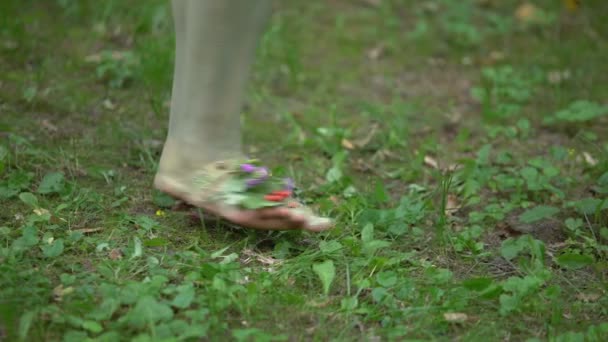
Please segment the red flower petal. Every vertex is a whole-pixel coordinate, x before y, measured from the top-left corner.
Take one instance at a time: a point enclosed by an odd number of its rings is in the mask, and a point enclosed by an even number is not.
[[[283,196],[270,194],[271,195],[265,195],[264,198],[265,200],[270,201],[279,202],[283,200],[284,198]]]

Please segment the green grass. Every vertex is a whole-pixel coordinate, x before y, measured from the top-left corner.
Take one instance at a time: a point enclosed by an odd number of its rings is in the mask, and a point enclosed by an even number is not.
[[[499,340],[600,341],[608,333],[606,296],[608,236],[608,85],[606,1],[586,1],[578,11],[568,12],[559,1],[536,1],[536,16],[524,23],[515,16],[519,1],[383,1],[279,2],[260,46],[243,116],[247,151],[300,183],[302,197],[317,210],[337,219],[336,229],[317,235],[299,232],[253,232],[197,219],[197,212],[170,210],[171,201],[152,190],[151,184],[166,131],[172,72],[173,37],[170,10],[167,1],[69,1],[7,1],[0,3],[0,234],[0,340],[118,341],[229,340]]]

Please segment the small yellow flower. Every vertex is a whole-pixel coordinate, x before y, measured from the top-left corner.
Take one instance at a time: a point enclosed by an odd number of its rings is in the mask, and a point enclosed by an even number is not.
[[[568,150],[568,154],[570,157],[574,156],[574,155],[576,151],[576,150],[572,148]]]
[[[156,212],[156,216],[160,217],[164,217],[166,215],[164,211],[160,209],[159,208]]]

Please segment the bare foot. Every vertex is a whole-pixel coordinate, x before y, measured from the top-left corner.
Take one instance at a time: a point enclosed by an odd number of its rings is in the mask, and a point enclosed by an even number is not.
[[[313,232],[318,232],[330,229],[333,225],[331,219],[314,216],[305,208],[295,202],[289,204],[289,206],[281,206],[251,210],[245,209],[202,200],[192,193],[192,186],[189,186],[164,175],[157,174],[154,181],[154,185],[157,189],[194,206],[198,207],[209,213],[216,215],[232,223],[248,228],[263,230],[305,230]]]

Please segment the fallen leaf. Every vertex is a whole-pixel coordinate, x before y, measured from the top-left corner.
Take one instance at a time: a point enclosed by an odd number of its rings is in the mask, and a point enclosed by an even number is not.
[[[385,49],[383,45],[381,44],[377,46],[373,48],[372,48],[367,51],[367,58],[374,61],[379,59],[384,53]]]
[[[32,211],[37,215],[40,216],[47,214],[49,214],[49,211],[47,209],[41,208],[37,208]]]
[[[48,120],[47,119],[43,119],[41,122],[41,126],[51,132],[57,132],[58,130],[58,128]]]
[[[585,302],[593,302],[598,300],[601,296],[600,294],[594,293],[588,293],[590,294],[582,293],[578,293],[576,296],[577,299],[582,301]]]
[[[99,227],[95,228],[86,228],[73,230],[76,232],[79,232],[84,234],[97,232],[103,230],[103,228]]]
[[[448,194],[446,203],[445,212],[446,215],[450,216],[454,215],[457,210],[460,209],[460,205],[456,196],[452,194]]]
[[[116,107],[114,103],[109,99],[107,99],[103,101],[103,107],[109,110],[114,110]]]
[[[594,158],[587,152],[583,152],[583,156],[585,161],[591,166],[593,166],[597,165],[598,161]]]
[[[74,292],[74,288],[70,287],[64,288],[62,284],[61,284],[57,286],[52,290],[54,300],[58,302],[61,302],[64,296],[73,292]]]
[[[358,147],[358,148],[362,148],[366,146],[371,141],[378,131],[379,126],[377,123],[373,123],[370,128],[369,132],[364,138],[357,140],[354,141],[354,145]]]
[[[524,3],[519,6],[518,7],[515,12],[515,16],[519,21],[524,22],[529,22],[533,20],[538,10],[537,9],[533,4],[529,3]]]
[[[467,320],[468,320],[468,315],[464,313],[454,312],[450,312],[448,313],[444,313],[444,319],[449,322],[457,323],[461,323]]]
[[[430,167],[437,169],[439,169],[439,165],[436,159],[427,155],[425,155],[424,158],[424,164]]]
[[[280,261],[280,260],[275,259],[275,258],[258,253],[254,252],[255,251],[248,249],[242,250],[242,254],[254,258],[261,263],[267,265],[274,265],[281,262]]]
[[[343,147],[349,150],[353,150],[355,147],[353,143],[347,139],[342,139],[341,143],[342,147]]]
[[[569,79],[570,79],[571,73],[570,75],[570,70],[561,70],[563,71],[558,70],[555,70],[548,72],[547,77],[548,82],[552,84],[558,84]]]
[[[122,259],[123,255],[123,254],[120,249],[114,248],[116,249],[112,249],[108,254],[109,258],[112,260],[118,260]]]

